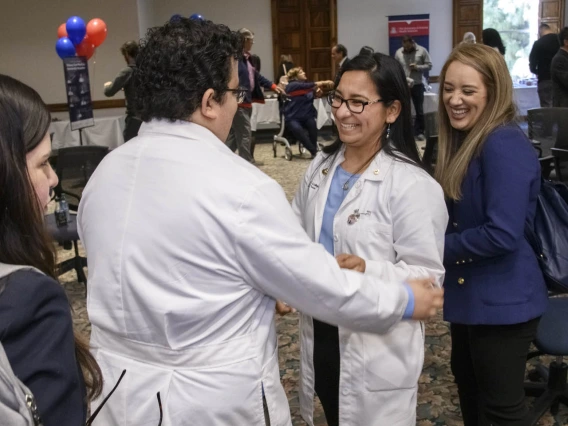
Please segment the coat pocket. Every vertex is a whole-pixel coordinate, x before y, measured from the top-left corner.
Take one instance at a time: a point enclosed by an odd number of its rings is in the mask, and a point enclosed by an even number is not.
[[[365,386],[368,391],[387,391],[399,389],[407,389],[416,387],[421,373],[424,359],[424,342],[423,333],[420,322],[414,321],[401,321],[388,333],[384,335],[364,334],[363,341]]]

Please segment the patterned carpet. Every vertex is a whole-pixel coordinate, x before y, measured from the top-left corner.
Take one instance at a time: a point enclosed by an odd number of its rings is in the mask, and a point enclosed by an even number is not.
[[[417,413],[418,417],[417,426],[439,426],[443,425],[454,426],[462,425],[457,394],[449,366],[450,346],[449,327],[439,316],[426,324],[426,345],[424,369],[420,379]],[[289,399],[294,426],[306,425],[299,415],[298,393],[299,361],[298,322],[297,313],[276,319],[279,335],[281,378]],[[304,171],[309,163],[308,159],[294,158],[290,163],[283,158],[284,150],[279,148],[277,158],[273,158],[272,144],[260,144],[256,147],[255,158],[264,163],[259,168],[281,184],[290,200],[293,196]],[[90,330],[85,304],[85,287],[78,283],[74,271],[59,277],[67,291],[74,310],[75,323],[79,330],[88,335]],[[542,418],[538,425],[545,426],[553,426],[568,425],[568,409],[561,407],[560,412],[554,418],[549,414]],[[315,426],[327,425],[320,405],[316,404]],[[71,251],[59,250],[59,259],[63,260],[71,255]],[[550,358],[543,358],[547,366]],[[297,148],[293,146],[293,151],[297,153]]]

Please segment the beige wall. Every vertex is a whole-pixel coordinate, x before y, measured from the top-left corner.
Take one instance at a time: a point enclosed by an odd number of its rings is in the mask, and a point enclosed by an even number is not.
[[[40,94],[46,103],[61,103],[66,102],[64,83],[63,65],[55,50],[58,26],[73,15],[78,15],[87,22],[93,18],[102,18],[107,25],[108,33],[107,38],[90,61],[90,75],[94,100],[106,99],[103,93],[103,83],[112,79],[126,65],[119,49],[126,40],[138,39],[138,21],[136,0],[0,0],[0,73],[11,75],[34,87]],[[117,94],[115,98],[120,98],[123,94]]]
[[[62,62],[55,52],[58,26],[70,16],[79,15],[86,21],[96,17],[103,19],[108,27],[108,37],[90,61],[90,73],[94,100],[106,99],[103,94],[103,82],[113,79],[125,64],[118,48],[126,41],[139,38],[149,27],[163,24],[174,14],[178,13],[184,16],[199,13],[215,22],[224,24],[235,30],[244,26],[254,31],[256,36],[253,51],[261,57],[263,74],[269,79],[273,79],[272,51],[271,0],[266,0],[57,0],[0,0],[0,73],[11,75],[33,86],[48,104],[66,102]],[[429,13],[431,17],[430,53],[433,59],[433,76],[438,73],[451,49],[452,17],[451,0],[338,0],[338,38],[354,55],[362,45],[369,45],[382,52],[388,52],[388,22],[387,15]],[[120,92],[115,98],[123,97]]]
[[[429,51],[433,64],[431,75],[438,75],[444,63],[452,48],[452,0],[338,0],[338,42],[344,44],[347,48],[350,56],[357,54],[362,46],[369,45],[377,51],[388,54],[389,45],[388,38],[388,16],[408,14],[430,14],[430,30]]]
[[[149,19],[144,15],[141,19],[152,26],[161,25],[169,20],[173,14],[178,14],[188,17],[194,13],[199,13],[207,19],[226,25],[233,30],[246,27],[255,33],[255,43],[252,51],[260,57],[262,65],[261,73],[269,79],[273,78],[272,56],[273,52],[272,45],[271,0],[138,0],[141,2],[152,3],[151,9],[154,16]]]

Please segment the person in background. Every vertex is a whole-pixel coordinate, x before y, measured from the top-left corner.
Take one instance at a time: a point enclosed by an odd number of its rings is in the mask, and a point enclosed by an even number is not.
[[[128,386],[119,386],[101,413],[100,425],[158,425],[162,409],[163,425],[260,426],[291,426],[288,401],[279,379],[277,335],[274,319],[275,297],[317,318],[355,330],[384,334],[399,322],[411,296],[415,301],[413,319],[429,318],[442,303],[442,290],[432,288],[429,280],[409,282],[413,297],[408,294],[402,279],[384,280],[339,268],[336,260],[320,245],[311,241],[296,219],[281,187],[257,168],[232,153],[224,143],[243,93],[239,86],[240,36],[222,25],[185,19],[150,29],[139,56],[140,81],[135,102],[144,122],[139,137],[108,154],[87,183],[79,208],[78,229],[90,262],[87,308],[92,325],[91,340],[109,383],[103,390],[103,397],[111,391],[111,380],[127,368]]]
[[[49,162],[51,143],[49,134],[50,116],[46,106],[36,91],[17,80],[0,74],[0,177],[0,341],[15,374],[33,393],[39,414],[45,426],[72,426],[85,425],[88,401],[100,393],[102,385],[101,371],[89,352],[88,345],[78,333],[74,333],[71,311],[65,291],[56,278],[54,245],[45,228],[44,214],[58,179]]]
[[[256,162],[252,154],[252,137],[251,124],[252,102],[264,103],[264,95],[260,87],[280,93],[285,92],[275,84],[264,77],[256,70],[250,61],[251,51],[254,41],[254,34],[248,28],[241,28],[238,32],[242,39],[243,49],[243,53],[238,65],[239,87],[244,89],[244,99],[239,103],[239,107],[234,117],[232,127],[226,142],[227,145],[233,152],[238,149],[240,157],[253,164],[262,165]]]
[[[339,138],[311,162],[293,202],[294,212],[312,240],[318,242],[346,268],[353,269],[383,280],[406,280],[424,275],[431,276],[437,287],[442,284],[444,269],[442,263],[445,230],[448,217],[441,186],[423,169],[412,132],[410,96],[403,69],[395,59],[383,54],[357,55],[343,67],[336,90],[328,96],[339,131]],[[301,414],[309,425],[313,425],[314,391],[320,399],[329,426],[415,426],[418,383],[423,364],[424,340],[422,323],[410,320],[409,306],[403,320],[383,335],[370,334],[332,325],[300,309],[301,369],[300,400]]]
[[[553,87],[552,104],[553,107],[568,107],[568,27],[564,27],[560,32],[558,36],[560,43],[560,48],[552,60],[551,65],[551,78]]]
[[[552,107],[552,93],[551,64],[552,60],[560,48],[559,36],[553,32],[548,24],[544,23],[539,26],[539,39],[534,43],[529,56],[529,63],[530,71],[538,76],[538,93],[541,107]]]
[[[452,350],[451,367],[457,385],[464,426],[529,426],[523,385],[528,348],[536,335],[539,319],[546,309],[548,297],[546,285],[534,252],[524,236],[525,224],[533,225],[540,187],[541,173],[536,153],[529,140],[515,122],[516,107],[514,103],[512,81],[503,56],[490,47],[479,44],[460,45],[451,53],[440,74],[440,91],[438,153],[435,175],[445,192],[449,214],[449,224],[446,232],[444,253],[446,302],[444,308],[444,319],[451,323]]]
[[[415,109],[414,135],[418,141],[425,141],[424,133],[425,125],[423,108],[425,87],[423,81],[424,73],[432,69],[432,63],[428,51],[423,47],[417,44],[412,37],[407,35],[402,38],[402,42],[403,46],[396,51],[395,57],[403,67],[408,82],[410,87],[410,92]]]
[[[309,82],[304,70],[301,67],[291,68],[287,75],[288,79],[288,84],[286,87],[286,95],[291,98],[284,108],[285,125],[299,142],[308,150],[313,158],[318,153],[317,141],[318,131],[316,122],[317,112],[314,106],[314,92],[318,89],[324,89],[328,91],[333,88],[333,82],[329,81]]]
[[[338,44],[333,46],[331,50],[331,55],[332,61],[336,67],[336,76],[340,74],[341,67],[349,61],[347,48],[343,44]]]
[[[482,42],[483,44],[492,48],[499,53],[504,56],[506,52],[506,49],[503,43],[499,32],[492,28],[487,28],[482,31]]]
[[[123,132],[123,136],[125,142],[137,136],[140,127],[142,122],[134,113],[134,89],[136,84],[134,76],[136,68],[136,57],[140,48],[136,41],[130,41],[123,44],[120,50],[123,55],[127,65],[117,76],[112,82],[106,82],[104,85],[104,92],[105,96],[110,97],[114,96],[118,91],[123,90],[126,102],[126,109],[125,128]]]
[[[474,33],[472,32],[466,32],[463,37],[463,39],[461,43],[459,44],[475,44],[476,42],[476,37]]]

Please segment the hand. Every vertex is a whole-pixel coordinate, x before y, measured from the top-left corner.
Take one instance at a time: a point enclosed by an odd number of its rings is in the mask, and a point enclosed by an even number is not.
[[[104,87],[105,89],[111,86],[113,84],[111,83],[113,82],[109,81],[104,83]]]
[[[364,273],[366,268],[366,264],[365,260],[357,256],[350,254],[341,254],[335,257],[340,267],[344,269],[349,269]]]
[[[274,90],[275,91],[279,94],[283,94],[286,92],[283,89],[277,86]]]
[[[320,98],[323,96],[323,92],[321,88],[318,87],[315,92],[315,97]]]
[[[283,316],[289,313],[294,313],[297,311],[296,310],[285,303],[281,301],[277,300],[275,308],[276,308],[276,312],[281,316]]]
[[[418,68],[416,64],[414,63],[413,63],[409,65],[410,69],[413,70],[417,70]]]
[[[437,310],[443,308],[443,295],[444,291],[433,284],[431,279],[421,279],[417,280],[410,280],[408,283],[414,295],[415,304],[412,319],[417,320],[425,320],[431,318],[436,314]]]

